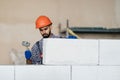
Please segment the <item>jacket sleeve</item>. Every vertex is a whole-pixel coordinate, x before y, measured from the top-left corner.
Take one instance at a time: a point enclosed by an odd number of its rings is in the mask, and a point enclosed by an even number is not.
[[[40,64],[41,60],[40,55],[41,52],[38,47],[37,44],[34,44],[32,48],[31,49],[32,56],[31,57],[32,64]]]

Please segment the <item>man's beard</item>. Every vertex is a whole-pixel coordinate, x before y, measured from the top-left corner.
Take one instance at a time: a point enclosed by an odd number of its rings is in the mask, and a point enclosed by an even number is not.
[[[44,39],[45,38],[49,38],[51,33],[51,30],[48,35],[47,33],[46,33],[42,35]]]

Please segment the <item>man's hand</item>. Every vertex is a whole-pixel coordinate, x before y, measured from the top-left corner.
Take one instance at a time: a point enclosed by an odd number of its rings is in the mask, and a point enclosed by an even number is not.
[[[30,59],[26,59],[26,64],[32,64],[32,61]]]

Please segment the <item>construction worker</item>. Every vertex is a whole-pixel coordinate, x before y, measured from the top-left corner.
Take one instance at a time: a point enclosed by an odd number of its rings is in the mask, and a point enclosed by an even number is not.
[[[31,55],[32,53],[30,60],[25,61],[28,63],[26,64],[43,64],[42,59],[43,61],[43,39],[46,38],[59,38],[59,37],[54,35],[51,31],[52,27],[52,23],[50,19],[46,16],[42,15],[43,16],[39,16],[36,21],[36,28],[39,29],[40,32],[43,38],[35,43],[31,49]]]

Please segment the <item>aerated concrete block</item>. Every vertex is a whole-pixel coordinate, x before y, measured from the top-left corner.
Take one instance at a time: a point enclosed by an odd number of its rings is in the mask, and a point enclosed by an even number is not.
[[[12,66],[6,65],[8,66],[4,65],[6,66],[1,65],[0,68],[0,80],[14,80],[14,66]]]
[[[120,80],[120,66],[99,66],[98,73],[98,80]]]
[[[97,65],[98,63],[98,40],[88,39],[44,39],[44,43],[43,50],[44,57],[43,58],[44,64],[78,64]]]
[[[120,65],[120,40],[100,40],[100,65]]]
[[[43,65],[45,66],[33,65],[30,65],[26,66],[15,66],[15,80],[70,80],[70,67],[68,66],[51,66]]]
[[[97,76],[98,72],[97,70],[97,66],[72,66],[72,80],[97,80]]]

